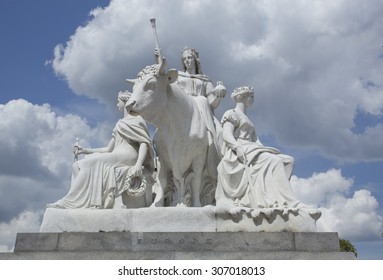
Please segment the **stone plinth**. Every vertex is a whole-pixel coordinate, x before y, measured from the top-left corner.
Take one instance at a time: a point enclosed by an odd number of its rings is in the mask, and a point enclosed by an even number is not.
[[[242,231],[247,232],[316,232],[315,220],[303,209],[298,211],[298,213],[289,213],[286,217],[276,213],[268,217],[264,216],[260,216],[255,219],[244,213],[234,218],[227,214],[217,213],[215,206],[208,206],[198,208],[182,207],[171,207],[128,209],[107,209],[103,210],[81,209],[60,209],[48,208],[45,212],[40,231],[43,232],[97,232],[102,231],[106,232],[117,231],[142,232],[225,232],[229,231],[234,232]]]
[[[255,220],[244,213],[234,218],[228,215],[217,212],[214,206],[199,208],[178,208],[172,207],[158,208],[94,210],[88,209],[46,209],[41,227],[40,233],[18,233],[14,253],[0,254],[0,259],[159,259],[167,260],[176,259],[269,259],[355,259],[354,254],[339,252],[339,243],[337,233],[321,233],[315,232],[315,223],[308,213],[302,210],[297,213],[292,213],[287,216],[258,216]]]
[[[18,234],[15,247],[15,252],[11,254],[0,254],[0,259],[161,259],[165,260],[176,259],[289,259],[355,259],[353,254],[339,252],[338,233],[328,233],[258,232],[205,232],[201,233],[191,232],[96,232],[62,232],[60,233],[22,233]]]

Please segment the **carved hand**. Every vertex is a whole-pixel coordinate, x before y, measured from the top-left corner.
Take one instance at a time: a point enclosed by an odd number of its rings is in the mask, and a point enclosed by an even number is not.
[[[91,152],[87,149],[80,146],[76,146],[76,144],[73,148],[73,153],[78,155],[81,154],[90,154]]]
[[[224,98],[227,92],[226,88],[223,86],[222,82],[218,82],[218,84],[214,89],[213,91],[215,96],[220,99]]]
[[[239,146],[234,150],[236,150],[236,154],[238,158],[238,160],[242,163],[244,163],[246,155],[245,154],[242,147],[240,146]]]
[[[155,49],[154,55],[155,57],[155,61],[158,65],[159,61],[160,53],[160,49],[156,48]]]
[[[136,165],[132,167],[129,171],[130,175],[132,175],[134,177],[138,177],[142,176],[142,165],[136,164]]]
[[[82,149],[82,147],[75,144],[73,147],[73,153],[76,155],[80,154],[80,152]]]

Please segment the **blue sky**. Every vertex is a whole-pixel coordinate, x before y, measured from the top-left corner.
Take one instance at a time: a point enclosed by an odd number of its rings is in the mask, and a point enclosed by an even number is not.
[[[334,231],[356,244],[360,258],[383,259],[383,187],[383,75],[383,26],[381,1],[287,1],[132,1],[99,1],[5,0],[0,2],[0,29],[2,36],[0,47],[0,155],[0,250],[5,251],[12,249],[15,232],[38,230],[45,204],[61,198],[67,191],[70,184],[71,146],[79,136],[84,146],[102,146],[108,142],[113,125],[119,116],[115,107],[117,91],[130,89],[123,79],[135,76],[140,69],[153,62],[154,43],[148,18],[156,17],[161,48],[168,61],[169,67],[180,69],[180,52],[186,46],[199,49],[203,72],[216,81],[222,80],[230,93],[236,86],[247,85],[255,87],[255,103],[249,114],[264,145],[277,147],[297,160],[292,182],[294,190],[302,201],[315,204],[323,210],[323,216],[318,223],[319,230]],[[219,117],[234,106],[228,95],[215,114]]]

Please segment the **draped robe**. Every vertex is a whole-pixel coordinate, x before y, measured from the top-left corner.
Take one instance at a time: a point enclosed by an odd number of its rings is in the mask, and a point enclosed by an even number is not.
[[[66,196],[54,203],[48,205],[48,207],[67,208],[89,208],[93,207],[100,208],[112,208],[114,204],[114,198],[120,195],[126,190],[125,179],[129,171],[136,163],[138,156],[138,151],[140,143],[146,143],[148,146],[148,153],[144,163],[144,173],[149,177],[153,170],[153,153],[151,147],[151,140],[144,120],[139,116],[132,116],[128,115],[118,121],[113,131],[114,145],[112,152],[99,153],[95,153],[85,156],[85,158],[74,163],[72,170],[72,177],[70,189]]]

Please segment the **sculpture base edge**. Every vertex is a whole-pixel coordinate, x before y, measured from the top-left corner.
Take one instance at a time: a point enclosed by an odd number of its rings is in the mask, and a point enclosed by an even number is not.
[[[305,209],[299,209],[299,210],[284,216],[276,212],[268,217],[260,215],[256,219],[243,213],[234,217],[228,214],[219,213],[214,205],[199,208],[177,207],[168,207],[129,209],[107,209],[103,210],[95,209],[63,209],[47,208],[44,214],[43,220],[41,225],[40,232],[142,232],[235,232],[239,231],[246,232],[316,232],[316,226],[315,221]]]

